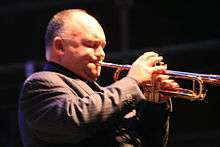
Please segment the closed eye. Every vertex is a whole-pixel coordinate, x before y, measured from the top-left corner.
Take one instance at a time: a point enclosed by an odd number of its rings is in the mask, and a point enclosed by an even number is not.
[[[84,39],[83,41],[82,39],[82,43],[85,47],[94,48],[95,49],[99,47],[100,45],[103,49],[105,46],[105,42],[97,40],[92,40]]]
[[[99,41],[97,41],[85,40],[84,42],[83,40],[83,45],[90,48],[94,48],[94,49],[98,48],[99,44],[100,45]]]

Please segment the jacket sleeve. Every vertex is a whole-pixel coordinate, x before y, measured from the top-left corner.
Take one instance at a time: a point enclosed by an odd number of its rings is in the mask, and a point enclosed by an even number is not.
[[[101,128],[99,124],[108,123],[115,120],[115,118],[123,114],[124,110],[145,98],[137,85],[136,81],[130,78],[124,78],[109,86],[103,88],[101,91],[88,94],[84,94],[87,92],[80,92],[80,88],[76,86],[77,84],[66,82],[62,78],[58,78],[57,75],[49,75],[45,74],[43,75],[36,75],[26,81],[23,87],[20,98],[19,107],[25,118],[25,121],[33,133],[39,138],[46,141],[53,142],[65,141],[68,142],[79,141],[88,136],[92,132],[96,131]]]

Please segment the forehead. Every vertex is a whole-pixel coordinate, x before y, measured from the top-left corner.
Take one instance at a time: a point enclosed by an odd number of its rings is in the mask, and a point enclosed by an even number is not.
[[[70,17],[71,18],[67,20],[66,26],[69,32],[70,30],[71,34],[71,35],[78,36],[82,36],[84,38],[93,39],[97,39],[105,41],[105,35],[103,30],[101,26],[95,18],[91,16],[86,13],[80,12],[76,12],[78,13],[72,13]]]

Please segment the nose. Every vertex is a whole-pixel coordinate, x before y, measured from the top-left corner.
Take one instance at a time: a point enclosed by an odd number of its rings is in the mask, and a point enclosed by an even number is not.
[[[100,61],[104,60],[105,56],[105,53],[103,48],[102,47],[98,47],[96,50],[95,54],[99,61],[100,59]]]

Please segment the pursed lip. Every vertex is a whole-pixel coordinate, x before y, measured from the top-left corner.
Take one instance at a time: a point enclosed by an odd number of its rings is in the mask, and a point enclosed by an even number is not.
[[[91,61],[91,63],[95,64],[97,67],[102,65],[99,63],[103,61],[99,60],[95,60],[97,61]]]

